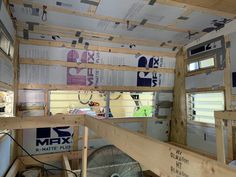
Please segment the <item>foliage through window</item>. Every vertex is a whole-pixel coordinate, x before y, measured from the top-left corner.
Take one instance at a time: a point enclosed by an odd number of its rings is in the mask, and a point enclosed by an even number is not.
[[[133,92],[110,92],[110,96],[107,96],[108,92],[88,91],[50,91],[50,111],[53,115],[58,113],[69,114],[77,114],[85,112],[95,116],[100,116],[104,117],[107,111],[109,111],[109,117],[152,117],[154,109],[153,110],[154,96],[154,92],[141,92],[137,93]]]

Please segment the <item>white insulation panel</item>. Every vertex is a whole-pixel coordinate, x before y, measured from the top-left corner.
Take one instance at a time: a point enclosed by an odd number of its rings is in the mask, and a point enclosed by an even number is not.
[[[220,70],[218,71],[212,72],[208,74],[205,73],[188,77],[186,77],[185,81],[185,85],[186,89],[204,88],[209,87],[217,87],[224,86],[224,70]]]
[[[52,66],[30,65],[20,64],[20,83],[51,84],[85,85],[91,85],[100,86],[104,85],[117,86],[153,86],[151,87],[160,86],[173,87],[174,81],[174,74],[166,73],[149,73],[129,71],[117,71],[107,70],[87,69],[69,68],[58,66]],[[70,62],[89,63],[102,64],[121,65],[145,67],[147,65],[151,68],[175,68],[175,58],[164,57],[142,56],[144,55],[138,56],[127,54],[87,51],[74,49],[51,47],[34,46],[24,45],[20,45],[20,58],[46,59],[51,60],[57,60]],[[145,82],[149,85],[141,85]]]

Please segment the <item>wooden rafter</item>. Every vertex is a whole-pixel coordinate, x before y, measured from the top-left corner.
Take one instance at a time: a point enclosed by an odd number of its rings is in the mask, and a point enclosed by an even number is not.
[[[214,14],[219,16],[231,18],[235,18],[236,16],[236,1],[234,0],[157,0],[156,3],[167,5],[180,7],[196,11],[198,11],[206,13]],[[148,0],[143,0],[146,1],[150,1]]]
[[[30,84],[20,83],[19,85],[19,89],[38,89],[57,90],[81,90],[100,91],[128,91],[132,92],[137,91],[145,92],[164,91],[172,91],[173,89],[173,87],[146,87],[128,86],[88,86],[70,85],[52,84]]]
[[[95,69],[99,69],[103,70],[105,69],[119,71],[141,71],[146,72],[165,73],[174,73],[174,69],[172,68],[147,68],[143,67],[125,66],[120,66],[105,64],[98,64],[86,63],[82,63],[68,62],[56,60],[40,59],[22,58],[20,58],[20,64],[43,65],[50,66],[52,66],[57,65],[65,67],[87,68]]]
[[[160,41],[148,39],[140,38],[135,38],[127,36],[121,35],[116,35],[107,33],[103,33],[86,30],[77,28],[73,28],[65,27],[55,25],[45,24],[47,23],[42,24],[40,23],[39,25],[35,25],[33,30],[29,32],[31,32],[48,35],[58,35],[63,37],[76,38],[74,37],[79,38],[74,35],[79,31],[81,33],[80,37],[84,37],[86,39],[91,39],[97,41],[104,41],[104,40],[112,43],[125,44],[133,44],[152,47],[169,48],[177,47],[181,47],[183,45],[179,43],[172,43],[174,42],[169,43],[166,41]],[[21,32],[24,29],[28,29],[28,25],[24,22],[19,22],[19,20],[16,24],[17,26],[17,30]],[[165,42],[165,45],[163,45],[163,42]],[[111,39],[112,37],[112,40],[108,40]]]
[[[93,18],[93,19],[109,21],[114,23],[118,22],[122,24],[127,24],[127,20],[129,21],[129,24],[140,26],[140,21],[135,21],[127,19],[124,19],[108,16],[104,16],[96,14],[91,14],[87,12],[81,12],[77,10],[73,10],[66,8],[59,7],[57,6],[47,5],[47,10],[50,11],[67,14],[71,15],[75,15],[85,17]],[[192,29],[182,29],[175,27],[170,27],[158,24],[154,24],[148,22],[143,25],[141,25],[143,27],[155,29],[171,31],[177,32],[181,32],[188,33],[189,31],[198,32],[200,32],[199,31]],[[42,9],[42,8],[44,4],[40,3],[32,2],[28,0],[10,0],[11,3],[14,4],[22,5],[26,3],[27,4],[32,4],[32,7]]]
[[[176,54],[175,52],[154,51],[144,50],[140,50],[127,48],[123,48],[107,47],[101,46],[89,45],[88,48],[88,50],[95,51],[107,52],[116,53],[137,54],[153,56],[162,56],[171,57],[175,58]],[[53,41],[43,40],[39,40],[33,39],[27,40],[20,38],[20,44],[36,45],[43,46],[61,47],[75,49],[79,49],[84,50],[84,45],[80,44],[77,43],[75,46],[72,46],[72,44],[67,42]]]

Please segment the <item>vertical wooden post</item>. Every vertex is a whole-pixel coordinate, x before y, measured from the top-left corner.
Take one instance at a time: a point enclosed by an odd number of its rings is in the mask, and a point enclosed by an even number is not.
[[[82,177],[87,177],[87,157],[88,151],[87,153],[88,149],[88,127],[84,126],[83,142],[82,158]]]
[[[226,48],[226,56],[225,60],[226,65],[224,71],[224,76],[225,94],[225,104],[226,110],[232,110],[232,79],[231,70],[230,53],[230,48]],[[227,153],[228,151],[227,157],[229,160],[233,160],[234,158],[233,145],[234,147],[233,140],[233,132],[232,121],[228,120],[227,123],[227,146],[228,144]],[[226,37],[225,35],[225,41],[226,43],[230,41],[228,34]]]
[[[186,105],[186,100],[185,81],[185,74],[186,70],[185,61],[186,52],[183,51],[183,48],[181,48],[176,57],[176,71],[175,75],[174,94],[174,101],[173,112],[171,122],[171,141],[181,144],[185,145],[186,144],[187,130],[187,124]]]
[[[226,163],[225,151],[224,140],[224,123],[222,119],[215,119],[216,135],[216,139],[217,155],[217,159],[219,162]]]

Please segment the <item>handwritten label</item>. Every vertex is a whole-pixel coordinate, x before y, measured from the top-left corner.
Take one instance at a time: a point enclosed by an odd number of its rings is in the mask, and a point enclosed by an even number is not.
[[[189,165],[189,160],[185,158],[183,153],[180,150],[170,151],[170,156],[173,161],[173,158],[175,163],[172,163],[170,167],[171,173],[172,174],[174,175],[172,176],[181,177],[189,177],[189,175],[184,172],[183,167],[185,165]]]

